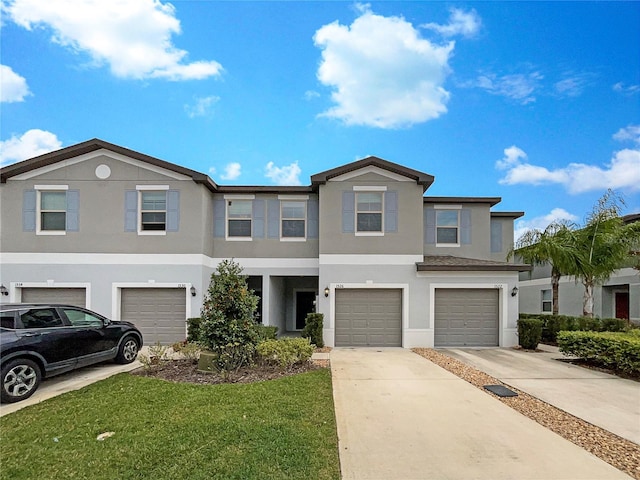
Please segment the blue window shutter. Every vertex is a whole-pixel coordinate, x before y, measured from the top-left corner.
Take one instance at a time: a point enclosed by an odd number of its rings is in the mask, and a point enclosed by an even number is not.
[[[460,212],[460,244],[471,244],[471,210],[467,209],[462,209]]]
[[[424,233],[425,237],[425,244],[436,244],[436,212],[433,208],[428,208],[424,210],[424,225],[425,231]]]
[[[385,232],[398,232],[398,206],[397,191],[388,191],[384,193],[385,201]]]
[[[342,233],[354,233],[355,229],[355,192],[351,191],[343,191],[342,198]]]
[[[503,251],[502,243],[502,222],[495,220],[491,220],[491,253],[498,253]]]
[[[166,231],[171,232],[175,232],[179,231],[180,215],[180,190],[167,190],[166,201],[167,210],[166,219]]]
[[[36,207],[37,197],[36,190],[25,190],[23,193],[23,231],[27,232],[36,231]]]
[[[135,190],[126,190],[125,193],[125,213],[124,228],[125,232],[137,232],[138,210],[137,212],[138,192]]]
[[[264,238],[265,224],[265,201],[261,199],[255,199],[252,203],[252,226],[253,230],[252,235],[255,238]]]
[[[267,223],[268,221],[267,230],[267,237],[271,239],[275,239],[280,238],[280,201],[276,199],[268,200],[267,209]]]
[[[307,203],[307,234],[308,238],[318,238],[319,234],[319,208],[318,199],[314,197],[309,199]]]
[[[69,231],[75,232],[79,231],[79,190],[68,190],[66,193],[66,230]]]
[[[226,201],[222,198],[214,199],[213,206],[213,233],[214,237],[223,238],[225,237],[225,229],[226,205]]]

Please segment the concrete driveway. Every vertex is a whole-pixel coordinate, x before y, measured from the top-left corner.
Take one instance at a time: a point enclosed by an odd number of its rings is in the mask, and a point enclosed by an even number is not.
[[[356,349],[336,348],[330,353],[342,475],[343,479],[383,479],[387,480],[434,479],[522,480],[527,479],[571,479],[575,480],[630,479],[625,474],[454,375],[406,349]]]
[[[107,378],[118,373],[130,371],[142,366],[139,360],[127,365],[123,365],[112,363],[106,363],[94,365],[43,380],[38,389],[31,397],[23,401],[11,404],[0,404],[0,417],[16,411],[28,406],[36,404],[48,399],[66,392],[79,389],[90,384]]]
[[[567,359],[555,347],[541,346],[544,352],[529,352],[505,348],[478,349],[464,348],[439,350],[512,386],[586,421],[634,442],[640,445],[640,383],[570,364],[559,359]]]

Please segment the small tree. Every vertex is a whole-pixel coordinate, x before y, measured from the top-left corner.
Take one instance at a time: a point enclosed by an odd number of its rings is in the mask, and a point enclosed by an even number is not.
[[[216,364],[219,369],[225,371],[236,369],[252,362],[258,337],[255,326],[254,313],[258,304],[258,297],[247,287],[246,276],[242,275],[242,267],[232,260],[224,260],[217,266],[216,271],[212,274],[210,285],[203,304],[201,315],[199,343],[205,348],[216,354]]]

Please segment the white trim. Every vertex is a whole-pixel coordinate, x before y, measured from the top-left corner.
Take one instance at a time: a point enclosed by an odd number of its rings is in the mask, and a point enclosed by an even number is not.
[[[319,254],[319,265],[341,265],[345,264],[356,265],[414,265],[418,262],[422,262],[425,258],[421,255],[406,255],[400,254],[396,255],[378,254]]]
[[[460,210],[462,209],[462,205],[445,205],[435,204],[434,206],[433,204],[433,209],[452,210]]]
[[[255,195],[253,194],[226,194],[222,197],[226,200],[253,200],[255,199]]]
[[[329,295],[330,301],[329,324],[327,325],[331,331],[331,335],[330,340],[332,344],[331,346],[335,346],[335,309],[336,289],[340,290],[363,289],[400,289],[402,292],[402,328],[402,347],[407,348],[406,334],[409,324],[409,284],[405,283],[344,283],[337,282],[329,284],[330,293]]]
[[[305,201],[309,200],[309,195],[278,195],[278,200],[287,201]]]
[[[126,163],[130,165],[150,171],[178,180],[192,180],[191,177],[160,167],[116,153],[107,149],[104,148],[46,166],[35,169],[15,176],[9,179],[9,181],[27,180],[37,176],[52,172],[59,169],[75,165],[82,162],[103,156]]]
[[[222,261],[229,258],[219,258],[198,254],[116,254],[94,253],[13,253],[1,252],[0,257],[0,264],[5,265],[136,265],[165,265],[196,266],[214,268]],[[239,263],[245,268],[288,269],[319,269],[319,258],[289,258],[263,257],[261,258],[234,258]],[[383,258],[387,256],[379,256]]]
[[[391,172],[376,166],[371,165],[354,171],[345,173],[335,177],[328,180],[331,181],[344,181],[349,180],[362,175],[369,173],[374,173],[390,179],[395,181],[406,182],[410,182],[414,181],[414,180],[405,176]]]
[[[9,293],[9,301],[13,303],[18,303],[22,301],[22,288],[28,288],[85,288],[85,307],[89,309],[91,308],[91,283],[87,282],[55,282],[53,279],[45,282],[10,282]]]
[[[383,192],[387,191],[387,186],[353,186],[353,191],[360,192],[365,192],[369,191],[374,192]]]
[[[170,189],[170,185],[136,185],[136,190],[141,191],[165,191]]]
[[[34,185],[34,189],[37,190],[59,191],[65,191],[69,190],[69,186],[67,185]]]
[[[121,290],[124,288],[154,288],[158,289],[165,288],[185,288],[185,336],[186,334],[186,320],[192,316],[190,287],[194,285],[190,283],[157,283],[151,280],[147,282],[112,282],[112,311],[111,318],[114,320],[121,320],[121,309],[122,305],[121,296]]]

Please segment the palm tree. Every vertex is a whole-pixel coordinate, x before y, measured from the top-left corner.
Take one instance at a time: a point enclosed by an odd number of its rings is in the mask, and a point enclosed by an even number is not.
[[[536,229],[529,230],[517,240],[514,248],[508,253],[508,259],[517,254],[525,263],[536,265],[551,265],[552,313],[557,316],[559,310],[558,293],[560,280],[563,274],[567,274],[574,264],[576,255],[571,234],[576,225],[565,221],[556,221],[546,227],[544,231]]]
[[[583,316],[593,317],[593,290],[595,285],[600,285],[606,282],[614,272],[630,262],[634,253],[634,248],[640,241],[640,222],[634,222],[626,224],[620,216],[620,212],[625,201],[614,192],[609,189],[600,199],[590,214],[584,227],[570,232],[574,248],[579,253],[568,267],[566,273],[581,281],[585,288],[583,299]]]

